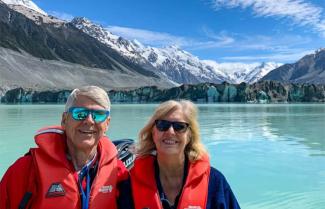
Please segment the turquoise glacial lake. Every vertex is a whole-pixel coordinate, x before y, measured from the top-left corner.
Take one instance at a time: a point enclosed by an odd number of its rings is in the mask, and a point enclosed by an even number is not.
[[[243,209],[316,209],[325,208],[325,104],[211,104],[201,104],[199,108],[199,117],[202,139],[211,156],[211,164],[222,172],[229,182],[240,204]],[[30,147],[34,147],[33,135],[39,128],[50,125],[60,124],[61,113],[64,109],[64,105],[0,105],[0,176],[2,176],[8,167],[19,157],[25,154]],[[108,133],[111,139],[131,138],[136,139],[138,131],[146,122],[156,106],[151,104],[139,105],[127,105],[113,104],[111,124]]]

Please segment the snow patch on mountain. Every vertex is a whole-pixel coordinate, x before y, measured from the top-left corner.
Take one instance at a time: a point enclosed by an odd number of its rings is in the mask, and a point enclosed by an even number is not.
[[[101,26],[93,23],[89,20],[83,17],[75,17],[71,22],[75,27],[87,34],[95,38],[113,49],[117,51],[123,56],[138,64],[144,64],[147,62],[138,54],[137,49],[138,48],[142,46],[138,41],[133,42],[125,39],[119,36],[113,34]]]
[[[46,15],[48,14],[41,9],[33,2],[30,0],[0,0],[2,1],[8,5],[18,5],[23,6],[27,8],[31,9],[41,14]]]
[[[85,18],[74,18],[71,22],[76,27],[96,39],[109,46],[133,62],[144,65],[150,65],[157,72],[161,73],[169,79],[180,84],[183,83],[193,83],[210,82],[219,83],[228,79],[227,75],[223,72],[212,69],[208,66],[205,66],[198,58],[176,46],[171,46],[163,48],[158,48],[145,46],[136,40],[130,41],[121,37],[117,36],[113,34],[103,27],[95,24]]]
[[[282,64],[269,62],[270,63],[252,63],[248,64],[244,63],[217,63],[216,61],[208,60],[202,60],[188,52],[183,50],[176,46],[171,46],[160,48],[145,46],[136,40],[131,41],[113,34],[103,27],[93,23],[89,20],[85,18],[75,18],[70,22],[76,27],[91,36],[120,53],[121,55],[138,64],[145,65],[151,65],[157,72],[161,73],[169,79],[180,84],[183,83],[194,83],[208,82],[219,83],[225,81],[231,83],[240,83],[242,82],[253,83],[257,81],[272,70],[280,66]]]
[[[234,83],[242,83],[240,82],[252,83],[256,82],[272,70],[282,65],[281,63],[267,62],[257,63],[259,62],[253,63],[242,63],[238,62],[232,63],[218,63],[214,61],[210,60],[203,60],[204,63],[210,66],[214,69],[218,69],[218,71],[221,71],[228,75],[229,79],[229,82]]]
[[[140,54],[154,66],[158,69],[165,73],[169,78],[179,83],[195,83],[208,82],[219,83],[229,79],[225,73],[212,68],[204,64],[198,57],[194,56],[188,52],[183,50],[176,46],[168,46],[170,47],[161,48],[147,47],[138,49]]]
[[[38,7],[36,4],[29,0],[0,0],[7,4],[9,8],[10,8],[22,14],[28,18],[32,20],[37,24],[39,25],[44,23],[48,24],[52,24],[55,26],[60,26],[66,22],[53,16],[49,15]]]

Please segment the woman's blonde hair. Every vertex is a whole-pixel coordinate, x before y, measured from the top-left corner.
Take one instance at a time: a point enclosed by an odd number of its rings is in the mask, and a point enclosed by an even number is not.
[[[201,142],[198,120],[197,119],[197,114],[198,110],[194,103],[190,101],[186,100],[174,101],[176,100],[170,100],[160,104],[156,109],[154,113],[151,117],[148,122],[141,130],[139,134],[139,137],[137,153],[138,156],[142,156],[151,154],[152,152],[156,150],[152,135],[152,130],[155,124],[155,120],[164,118],[164,117],[178,109],[182,110],[186,122],[189,123],[189,132],[190,130],[189,138],[189,142],[185,148],[185,154],[190,161],[193,162],[199,159],[204,155],[208,153]]]

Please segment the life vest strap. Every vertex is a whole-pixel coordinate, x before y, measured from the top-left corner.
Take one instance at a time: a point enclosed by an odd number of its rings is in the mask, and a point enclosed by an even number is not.
[[[26,192],[23,197],[20,203],[18,208],[21,209],[25,209],[28,204],[28,203],[30,200],[32,196],[32,192]]]

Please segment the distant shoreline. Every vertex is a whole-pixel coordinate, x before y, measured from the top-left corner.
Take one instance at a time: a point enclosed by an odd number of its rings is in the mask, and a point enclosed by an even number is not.
[[[325,103],[325,85],[305,84],[289,84],[273,81],[264,81],[251,84],[242,83],[240,84],[230,84],[225,82],[221,84],[206,83],[196,84],[184,84],[180,86],[167,89],[161,89],[155,86],[142,87],[131,90],[112,90],[108,91],[112,103],[125,104],[140,104],[159,103],[171,99],[179,100],[182,99],[187,99],[197,103],[234,103],[257,104],[306,103]],[[39,91],[20,87],[6,91],[0,98],[2,104],[64,104],[71,90],[53,90]]]

